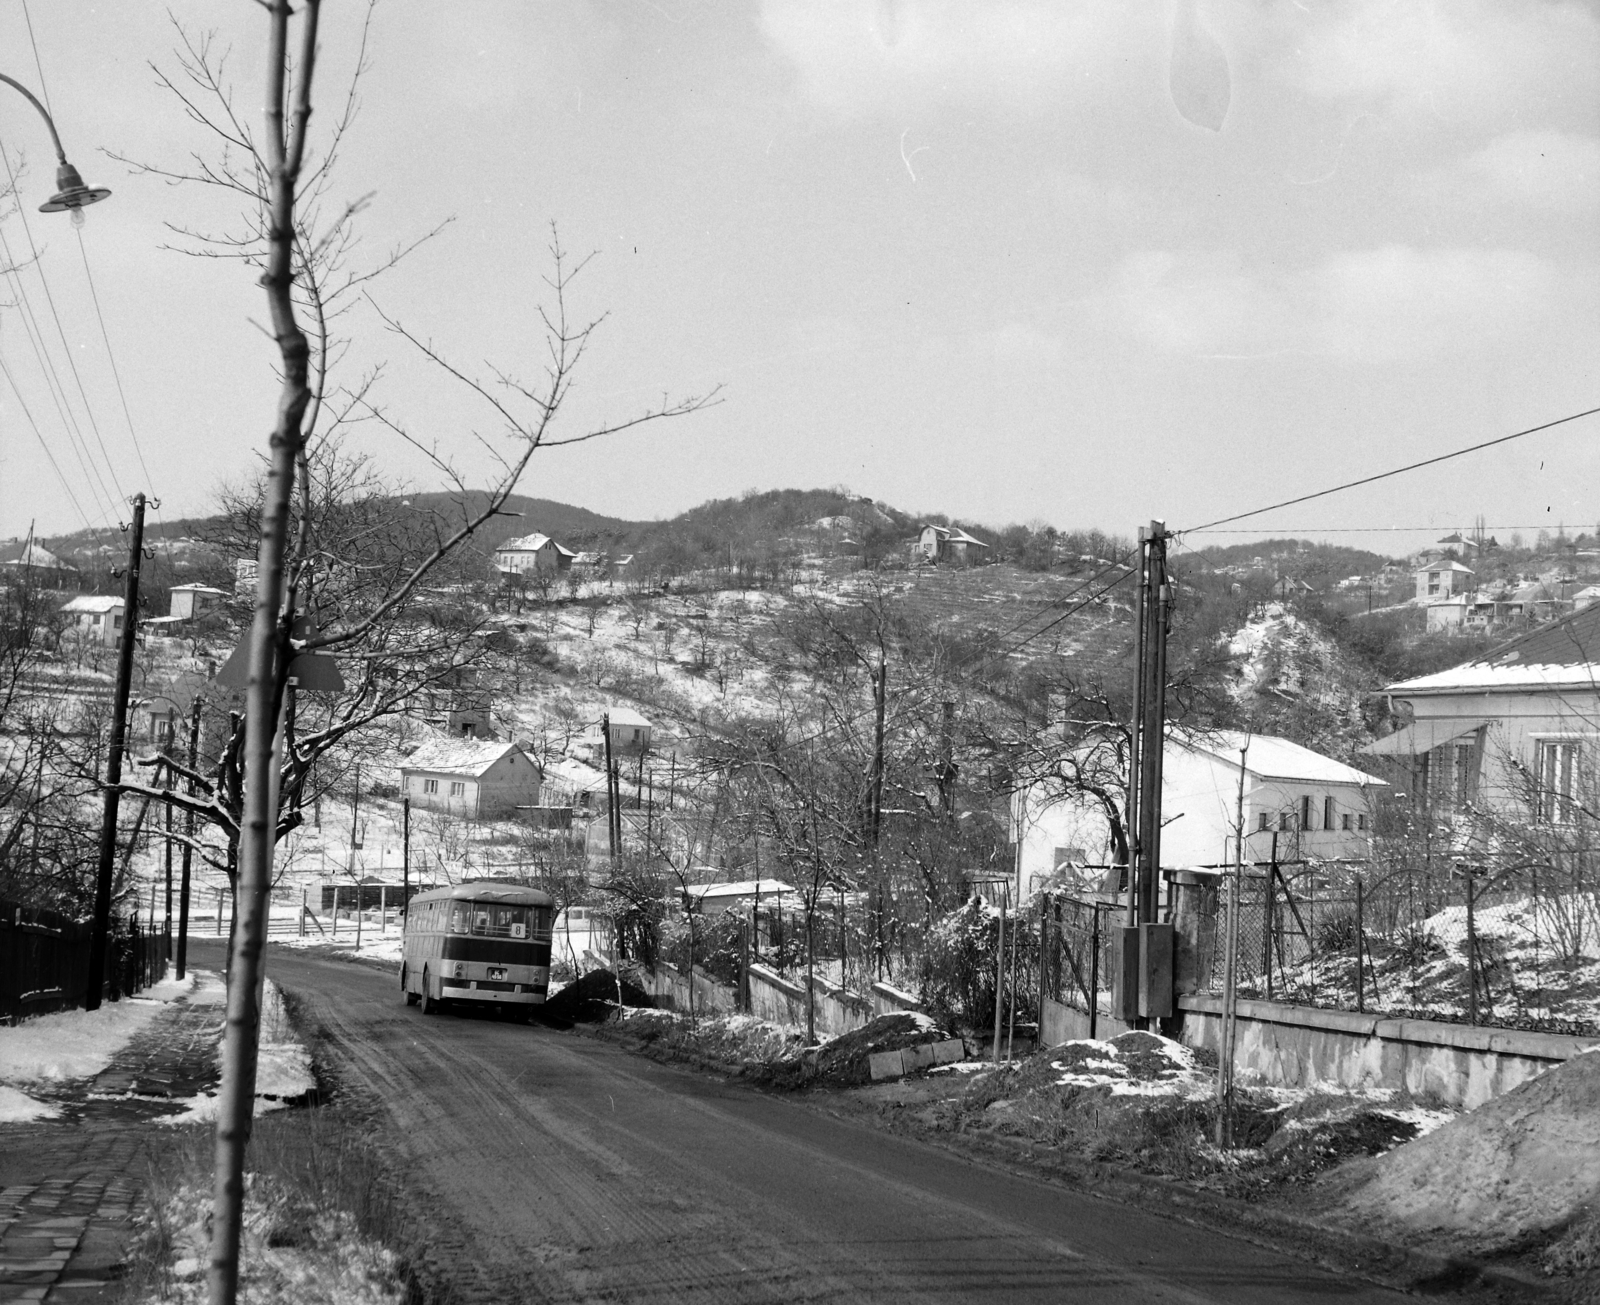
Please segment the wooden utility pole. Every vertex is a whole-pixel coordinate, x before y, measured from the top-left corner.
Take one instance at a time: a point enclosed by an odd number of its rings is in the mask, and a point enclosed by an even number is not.
[[[94,912],[84,1009],[96,1010],[101,1003],[110,924],[120,790],[135,637],[143,543],[145,496],[140,492],[132,497],[133,515],[130,530],[129,560],[125,576],[124,612],[112,706],[105,780],[104,807],[100,837]]]
[[[402,804],[402,857],[403,883],[401,913],[403,921],[408,912],[410,893],[409,879],[410,863],[411,807],[409,795],[405,795]]]
[[[176,946],[176,977],[181,980],[186,976],[187,939],[191,894],[192,841],[195,833],[195,816],[193,810],[185,810],[185,839],[181,851],[178,936]],[[188,748],[188,768],[191,774],[197,769],[200,737],[202,700],[197,696],[192,706]],[[191,778],[186,785],[188,793],[192,798],[195,784]]]
[[[171,801],[165,804],[165,837],[164,858],[165,880],[165,915],[164,920],[166,940],[164,960],[172,960],[173,896],[173,818]],[[165,787],[170,791],[173,786],[173,775],[170,765],[165,768]]]

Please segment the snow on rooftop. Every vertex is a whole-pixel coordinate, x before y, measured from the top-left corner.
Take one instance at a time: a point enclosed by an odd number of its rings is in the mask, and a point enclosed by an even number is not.
[[[797,893],[796,889],[786,882],[774,879],[759,879],[726,883],[689,885],[686,893],[702,902],[711,902],[738,897],[750,897]]]
[[[1219,758],[1237,766],[1240,752],[1248,747],[1245,765],[1248,772],[1264,779],[1302,780],[1323,783],[1341,783],[1365,786],[1385,786],[1383,780],[1280,737],[1226,730],[1211,730],[1186,740],[1172,739],[1173,743]]]
[[[548,545],[553,546],[558,552],[570,557],[576,557],[575,553],[561,545],[544,533],[535,533],[503,542],[496,549],[496,553],[517,552],[536,552]]]
[[[84,595],[71,600],[60,609],[65,612],[78,613],[105,613],[124,606],[123,598],[112,596]]]
[[[479,776],[509,752],[525,755],[517,744],[507,740],[439,739],[421,745],[400,764],[403,772],[421,771]]]

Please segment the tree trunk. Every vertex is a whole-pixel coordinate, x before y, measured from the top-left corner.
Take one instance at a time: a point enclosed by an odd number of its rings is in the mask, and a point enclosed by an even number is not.
[[[236,903],[238,925],[232,947],[216,1136],[213,1219],[208,1286],[209,1305],[233,1305],[237,1295],[242,1221],[244,1160],[253,1120],[265,936],[265,916],[277,825],[278,775],[277,735],[282,673],[279,654],[284,640],[283,605],[290,505],[303,438],[302,423],[309,400],[309,343],[296,321],[292,298],[296,187],[302,161],[316,52],[320,0],[301,0],[302,45],[298,59],[293,122],[286,134],[284,121],[290,9],[288,0],[268,0],[269,42],[263,142],[268,170],[268,258],[261,281],[266,289],[274,333],[280,352],[282,382],[277,418],[270,437],[269,468],[261,520],[256,601],[249,635],[244,790]]]

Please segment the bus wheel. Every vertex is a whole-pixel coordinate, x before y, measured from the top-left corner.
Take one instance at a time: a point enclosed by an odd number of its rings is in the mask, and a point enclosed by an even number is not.
[[[401,973],[401,984],[406,1006],[416,1005],[419,999],[418,994],[411,992],[408,986],[409,977],[407,968],[403,966]]]
[[[422,989],[420,997],[421,1012],[425,1015],[436,1014],[441,1005],[440,1001],[431,995],[431,981],[429,972],[425,967],[422,978]]]
[[[530,1006],[523,1005],[514,1008],[513,1016],[514,1022],[525,1025],[531,1023],[532,1009]]]

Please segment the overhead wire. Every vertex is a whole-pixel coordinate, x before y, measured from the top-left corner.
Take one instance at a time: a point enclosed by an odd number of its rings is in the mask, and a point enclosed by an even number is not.
[[[79,430],[47,346],[30,297],[2,226],[0,228],[0,259],[4,262],[6,274],[11,278],[21,311],[19,317],[70,445],[82,471],[85,485],[102,514],[115,501]],[[0,157],[4,157],[4,147],[0,144]],[[9,159],[5,163],[9,174]]]
[[[63,491],[87,530],[92,528],[88,517],[37,424],[5,360],[4,355],[0,351],[0,375],[4,375],[27,421],[61,485]]]
[[[1415,462],[1259,508],[1225,517],[1200,525],[1173,532],[1177,534],[1191,534],[1201,532],[1291,506],[1311,501],[1435,465],[1516,440],[1600,413],[1600,407],[1595,407],[1521,430]]]
[[[101,433],[64,329],[26,214],[25,207],[18,205],[17,215],[27,240],[32,264],[43,289],[57,333],[84,410],[119,500],[126,497]],[[16,179],[7,153],[0,144],[0,157],[3,157],[8,179],[14,192]]]

